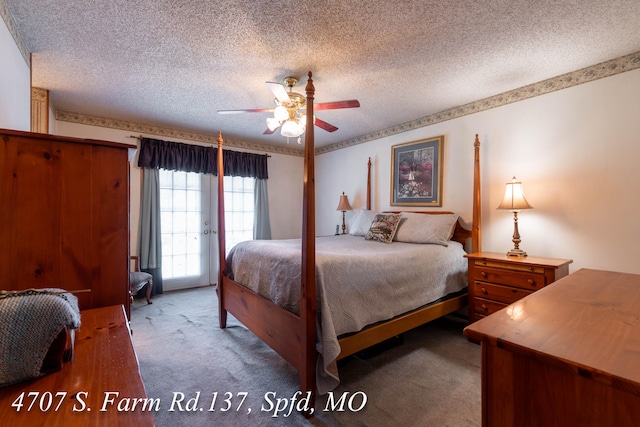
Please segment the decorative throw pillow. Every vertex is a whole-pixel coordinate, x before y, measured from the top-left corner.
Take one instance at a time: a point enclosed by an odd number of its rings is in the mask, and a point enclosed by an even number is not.
[[[377,213],[373,211],[365,209],[361,209],[358,213],[353,223],[350,228],[349,234],[356,236],[366,236]]]
[[[395,234],[402,216],[401,214],[377,214],[372,222],[368,232],[365,237],[366,240],[375,240],[386,243],[391,243]]]
[[[396,234],[394,240],[402,242],[436,244],[447,246],[453,234],[458,217],[456,214],[425,214],[406,212],[402,212],[403,219],[400,223]]]

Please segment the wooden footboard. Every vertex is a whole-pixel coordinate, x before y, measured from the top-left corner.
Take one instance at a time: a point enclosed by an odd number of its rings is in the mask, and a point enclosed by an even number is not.
[[[289,311],[284,309],[240,284],[224,276],[222,286],[224,290],[224,308],[287,361],[299,371],[301,363],[299,351],[301,340],[299,330],[300,317]]]

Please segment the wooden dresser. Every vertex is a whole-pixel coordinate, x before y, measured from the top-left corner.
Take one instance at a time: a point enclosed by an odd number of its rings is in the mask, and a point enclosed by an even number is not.
[[[579,426],[583,427],[622,426],[637,426],[640,419],[640,275],[582,269],[518,301],[504,310],[482,319],[465,328],[464,334],[471,339],[480,341],[482,348],[482,426]]]
[[[569,271],[569,265],[573,260],[529,256],[525,257],[515,257],[500,253],[484,252],[478,252],[465,255],[468,259],[469,324],[479,319],[495,312],[567,275]]]
[[[0,417],[2,425],[13,426],[47,427],[56,426],[64,427],[81,426],[126,426],[137,427],[154,426],[153,411],[153,399],[148,399],[140,374],[137,358],[132,344],[129,326],[122,306],[112,306],[81,311],[81,326],[76,333],[73,360],[64,363],[61,370],[37,379],[23,382],[0,388]],[[136,409],[132,409],[134,399],[138,401]]]
[[[91,291],[77,294],[80,310],[113,305],[123,305],[129,314],[129,154],[137,146],[112,142],[61,137],[52,135],[0,129],[0,289],[11,290],[52,287],[71,291],[84,290]]]

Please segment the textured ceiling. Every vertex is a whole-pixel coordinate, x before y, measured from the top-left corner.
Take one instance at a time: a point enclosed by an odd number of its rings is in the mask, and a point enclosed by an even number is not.
[[[297,91],[303,93],[306,73],[313,70],[317,102],[359,99],[360,109],[317,111],[316,116],[340,128],[332,134],[316,127],[316,146],[341,142],[609,60],[640,51],[640,0],[508,0],[474,1],[411,0],[237,1],[119,0],[5,0],[20,37],[32,55],[32,85],[49,90],[54,110],[212,135],[221,129],[227,138],[274,145],[287,143],[279,133],[264,136],[266,113],[219,115],[218,109],[272,108],[273,96],[264,83],[293,75],[302,78]]]

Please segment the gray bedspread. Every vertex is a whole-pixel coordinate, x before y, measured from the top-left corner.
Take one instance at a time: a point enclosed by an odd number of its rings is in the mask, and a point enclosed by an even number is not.
[[[317,296],[320,322],[318,322],[318,348],[320,356],[318,364],[318,388],[320,393],[324,393],[336,387],[339,381],[335,360],[340,351],[337,337],[345,333],[356,332],[368,325],[395,317],[465,288],[467,284],[467,264],[461,244],[451,241],[448,246],[394,242],[390,244],[367,240],[360,236],[342,235],[316,238]],[[301,264],[301,239],[286,240],[261,240],[242,242],[232,248],[227,259],[227,275],[260,295],[299,315]]]

